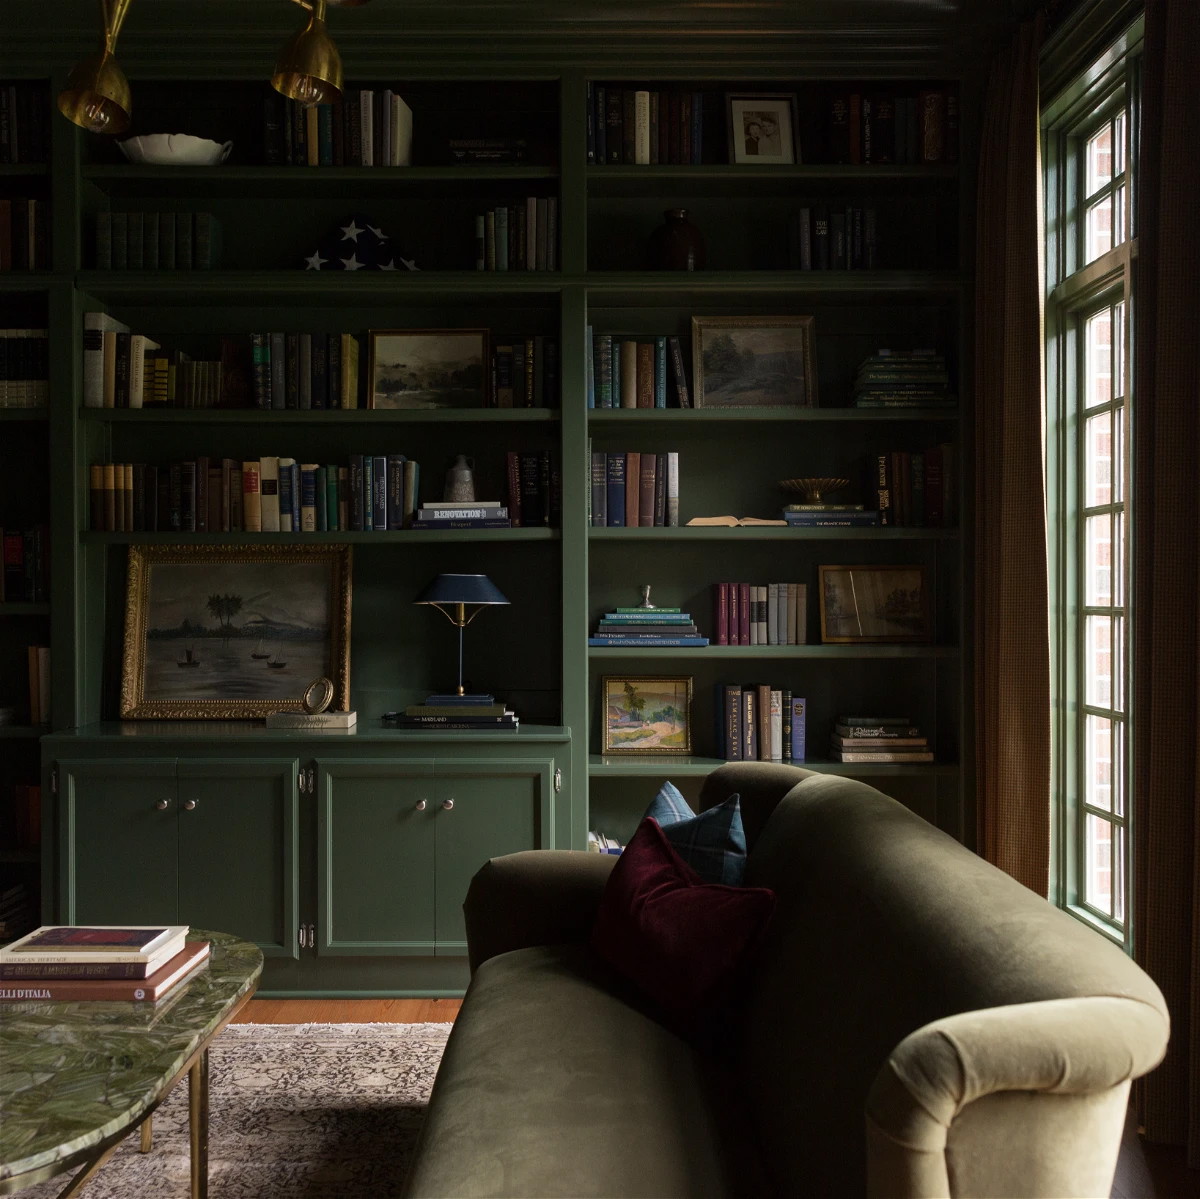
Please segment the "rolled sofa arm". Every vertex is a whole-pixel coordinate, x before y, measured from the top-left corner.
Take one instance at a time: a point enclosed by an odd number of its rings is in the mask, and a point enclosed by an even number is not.
[[[1131,997],[1093,996],[1014,1004],[962,1013],[929,1023],[902,1040],[877,1075],[867,1098],[868,1195],[900,1199],[980,1195],[1067,1196],[1108,1194],[1119,1148],[1130,1082],[1153,1068],[1164,1056],[1169,1031],[1166,1011]]]
[[[617,860],[613,855],[564,850],[528,850],[490,859],[472,878],[464,904],[469,963],[472,974],[487,958],[528,946],[587,941],[608,877]]]

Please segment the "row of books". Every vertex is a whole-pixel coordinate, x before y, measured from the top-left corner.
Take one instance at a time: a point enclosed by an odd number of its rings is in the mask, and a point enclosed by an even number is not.
[[[909,350],[880,349],[860,363],[856,369],[853,387],[853,406],[858,407],[952,407],[957,402],[950,394],[950,379],[945,357],[931,349]]]
[[[45,84],[14,81],[0,83],[0,165],[21,165],[45,163],[48,159],[50,110]]]
[[[383,718],[393,727],[442,731],[492,731],[515,730],[519,727],[519,716],[502,702],[463,702],[463,698],[455,695],[432,695],[422,704],[410,705],[401,712],[387,712]],[[480,697],[490,701],[492,697]]]
[[[338,101],[305,109],[274,93],[266,98],[264,109],[264,154],[267,165],[350,166],[407,166],[412,164],[413,116],[410,106],[392,89],[346,89]]]
[[[51,265],[49,246],[51,222],[51,208],[46,200],[27,197],[0,197],[0,272],[49,269]]]
[[[221,264],[222,227],[218,218],[207,212],[121,212],[101,211],[95,217],[95,267],[101,270],[125,270],[215,269]]]
[[[879,509],[879,524],[901,527],[956,527],[958,520],[956,447],[947,442],[922,451],[893,451],[876,455],[872,462],[873,497]]]
[[[676,527],[679,523],[679,454],[674,451],[656,453],[635,451],[591,451],[590,523],[592,527]]]
[[[589,81],[587,85],[586,140],[587,163],[594,164],[676,165],[701,163],[704,131],[704,93],[679,88],[641,89]]]
[[[16,882],[0,891],[0,942],[10,941],[25,935],[34,927],[36,920],[36,908],[32,893],[28,885],[22,882]]]
[[[599,647],[704,647],[710,643],[701,633],[690,614],[676,609],[659,609],[655,608],[631,612],[619,610],[604,614],[588,644]]]
[[[594,332],[588,325],[585,342],[586,359],[585,368],[587,408],[665,408],[669,406],[690,407],[691,403],[680,338],[666,335],[644,336]]]
[[[713,584],[714,623],[716,630],[716,645],[798,645],[807,643],[807,587],[806,583],[786,582],[762,584],[724,582]]]
[[[348,466],[299,463],[292,457],[269,456],[253,460],[207,457],[161,465],[141,463],[96,463],[89,471],[90,527],[96,531],[258,532],[387,531],[427,527],[530,527],[557,523],[560,505],[558,481],[549,451],[509,451],[506,455],[507,504],[483,500],[472,504],[470,516],[451,516],[443,503],[420,503],[420,464],[402,454],[351,454]]]
[[[829,502],[785,506],[782,512],[783,521],[788,527],[805,528],[837,528],[876,527],[882,523],[880,512],[876,509],[868,509],[862,504],[854,503],[842,504]]]
[[[586,846],[587,851],[607,854],[618,856],[623,852],[624,846],[619,840],[597,831],[588,830]]]
[[[22,529],[0,527],[0,547],[3,569],[0,575],[0,602],[44,602],[48,599],[49,555],[49,530],[44,524]]]
[[[353,333],[250,333],[249,346],[251,389],[255,408],[282,410],[358,408],[359,342]],[[233,353],[226,355],[236,369],[239,363],[243,365],[246,355],[245,339],[224,338],[221,342],[234,341]]]
[[[30,850],[39,847],[41,840],[41,787],[37,784],[12,783],[0,789],[0,838],[5,845],[20,850]],[[0,927],[0,941],[20,934],[12,929]],[[0,926],[4,918],[0,914]]]
[[[41,328],[0,328],[0,408],[38,408],[47,406],[49,395],[49,357],[48,330]]]
[[[896,90],[840,89],[831,97],[829,115],[830,150],[833,162],[851,164],[931,164],[956,162],[958,155],[958,94],[955,88],[949,86]]]
[[[931,763],[934,758],[928,739],[907,716],[843,715],[837,715],[831,739],[831,756],[834,761],[869,763]]]
[[[523,202],[499,206],[474,215],[475,269],[481,271],[554,271],[558,269],[558,197],[527,196]]]
[[[131,333],[128,327],[105,313],[85,313],[83,341],[83,405],[88,408],[121,408],[166,407],[209,408],[221,406],[226,372],[220,360],[195,360],[180,350],[166,349],[146,335]]]
[[[765,684],[716,684],[714,705],[720,754],[728,761],[804,761],[806,753],[806,700],[793,694],[792,690]]]
[[[493,343],[491,353],[492,366],[489,405],[498,408],[521,407],[558,407],[560,403],[560,359],[558,338],[540,334],[522,338],[505,336]]]
[[[189,926],[42,926],[0,949],[0,1000],[54,1002],[100,1000],[158,1001],[180,988],[208,964],[211,943],[188,939]]]
[[[877,210],[873,207],[817,205],[799,207],[789,228],[790,260],[794,268],[806,270],[876,269],[879,265]]]
[[[28,645],[26,649],[29,702],[30,724],[41,725],[49,725],[51,718],[51,692],[50,647],[40,645]]]

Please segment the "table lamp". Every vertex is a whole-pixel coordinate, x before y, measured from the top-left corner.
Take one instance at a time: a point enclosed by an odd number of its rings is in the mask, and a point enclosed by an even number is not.
[[[463,630],[486,606],[505,605],[510,602],[484,574],[445,573],[437,576],[416,599],[413,603],[431,605],[439,609],[458,629],[458,684],[456,694],[429,696],[428,703],[492,704],[494,700],[493,696],[480,694],[465,694],[463,683]],[[467,608],[474,608],[468,615]]]

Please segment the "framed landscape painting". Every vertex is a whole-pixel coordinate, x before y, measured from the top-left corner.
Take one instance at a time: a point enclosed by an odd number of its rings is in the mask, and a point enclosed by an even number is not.
[[[431,410],[484,407],[487,403],[490,366],[488,329],[421,329],[417,330],[372,330],[369,334],[369,375],[368,407],[374,409],[404,409]]]
[[[782,316],[748,317],[692,317],[692,345],[696,408],[738,408],[795,406],[810,407],[816,406],[816,386],[813,352],[813,320],[811,316]]]
[[[348,709],[351,576],[351,548],[345,545],[255,546],[132,545],[129,555],[120,713],[123,718],[263,718],[272,711],[301,711],[303,697],[313,680],[324,676],[333,681],[333,708]]]
[[[885,643],[928,642],[932,640],[932,626],[925,568],[920,565],[823,566],[819,568],[821,638],[823,643]]]
[[[691,754],[691,723],[692,677],[622,676],[605,676],[602,680],[602,754]]]

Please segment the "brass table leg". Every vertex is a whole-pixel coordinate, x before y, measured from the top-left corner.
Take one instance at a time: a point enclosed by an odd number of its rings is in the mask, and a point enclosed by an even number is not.
[[[139,1152],[144,1154],[151,1151],[153,1144],[153,1116],[146,1119],[141,1126],[140,1131],[140,1143]]]
[[[209,1059],[207,1047],[199,1055],[189,1071],[189,1115],[191,1178],[191,1199],[208,1199],[208,1127],[209,1105]]]

